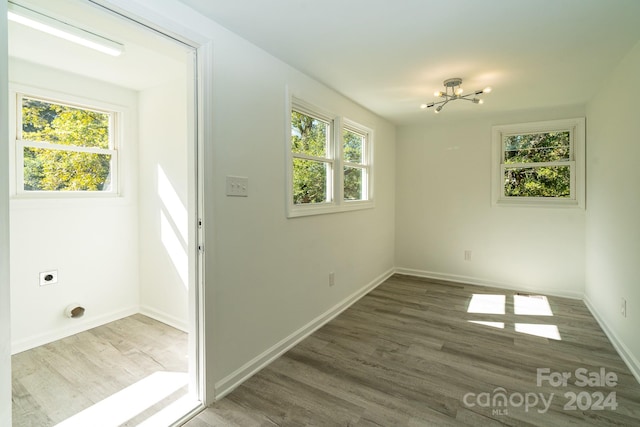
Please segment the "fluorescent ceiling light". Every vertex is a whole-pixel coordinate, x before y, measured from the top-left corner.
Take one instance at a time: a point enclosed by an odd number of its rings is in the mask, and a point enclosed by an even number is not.
[[[32,10],[18,5],[14,3],[9,3],[7,16],[9,20],[69,41],[101,52],[113,56],[118,56],[122,54],[124,50],[123,45],[98,35]]]

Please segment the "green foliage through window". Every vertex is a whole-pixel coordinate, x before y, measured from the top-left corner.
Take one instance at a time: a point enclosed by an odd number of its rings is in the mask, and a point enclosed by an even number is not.
[[[319,157],[327,157],[327,142],[330,138],[330,124],[310,116],[294,111],[293,110],[291,127],[292,135],[292,151],[296,153]]]
[[[327,173],[328,165],[324,162],[293,158],[294,185],[294,203],[298,204],[319,203],[327,202]]]
[[[292,103],[290,121],[290,138],[288,142],[289,179],[288,183],[289,187],[288,216],[293,217],[366,208],[372,205],[370,195],[371,154],[370,139],[371,131],[347,119],[319,109],[300,100]]]
[[[359,163],[363,163],[363,149],[366,136],[347,129],[345,129],[343,133],[344,150],[344,159],[346,162]]]
[[[544,197],[567,198],[571,197],[571,169],[569,165],[562,164],[571,161],[571,135],[569,131],[556,131],[539,133],[508,135],[503,138],[504,159],[504,195],[511,197]],[[548,163],[558,163],[556,165]]]
[[[344,169],[344,200],[363,200],[363,176],[364,170],[360,168],[356,168],[345,166]]]
[[[329,123],[296,111],[292,111],[291,120],[291,148],[293,153],[309,158],[293,158],[293,200],[294,204],[322,203],[327,201],[327,179],[331,171],[328,155],[329,150],[328,146],[331,136],[331,132]]]
[[[506,196],[521,197],[554,197],[567,198],[571,196],[570,191],[570,166],[549,166],[551,167],[523,168],[506,168],[504,180]]]
[[[347,129],[343,130],[343,158],[347,166],[344,167],[344,200],[363,200],[364,196],[363,191],[365,169],[364,171],[364,153],[366,140],[366,136],[357,132]]]
[[[568,161],[570,156],[570,131],[562,131],[560,132],[553,132],[529,134],[517,135],[509,135],[504,138],[505,150],[505,163],[509,164],[520,163]]]
[[[22,120],[21,139],[24,145],[23,154],[24,191],[106,191],[110,189],[113,157],[109,134],[111,114],[97,111],[64,105],[22,96],[21,110]]]

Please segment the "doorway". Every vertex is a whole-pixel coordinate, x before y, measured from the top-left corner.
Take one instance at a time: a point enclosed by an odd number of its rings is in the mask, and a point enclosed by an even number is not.
[[[56,38],[9,23],[11,100],[16,123],[22,113],[18,101],[20,94],[59,105],[113,111],[114,119],[110,127],[116,141],[117,157],[109,176],[114,194],[82,192],[23,191],[24,163],[13,162],[11,211],[12,303],[13,354],[70,340],[76,344],[86,335],[100,348],[105,342],[104,352],[118,346],[108,341],[115,338],[121,346],[128,339],[118,335],[144,327],[161,330],[165,338],[181,331],[189,334],[184,354],[188,367],[185,378],[172,375],[149,375],[137,379],[129,387],[152,384],[161,377],[177,386],[186,381],[185,394],[177,399],[173,408],[157,408],[166,416],[176,418],[198,406],[202,398],[198,352],[198,302],[201,277],[197,250],[198,222],[198,155],[196,131],[196,52],[194,48],[83,0],[70,0],[53,4],[45,0],[26,0],[15,4],[114,41],[124,46],[124,53],[115,60],[67,42],[62,49]],[[56,283],[42,285],[29,279],[36,274],[55,272]],[[103,396],[97,393],[86,410],[102,405],[117,393]],[[66,309],[74,304],[85,311],[81,317],[65,316]],[[51,364],[56,352],[49,348],[39,360]],[[89,358],[80,345],[76,345],[75,352]],[[21,146],[12,143],[14,160]],[[18,140],[17,130],[9,141]]]

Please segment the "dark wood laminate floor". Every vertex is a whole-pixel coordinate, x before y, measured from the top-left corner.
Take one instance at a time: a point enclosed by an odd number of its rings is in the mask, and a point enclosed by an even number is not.
[[[145,379],[158,372],[186,373],[188,368],[187,351],[187,334],[176,329],[142,315],[137,314],[12,356],[13,427],[43,427],[55,425],[134,384],[142,384]],[[175,390],[163,400],[139,413],[128,422],[118,423],[124,425],[136,425],[158,410],[187,393],[187,386]]]
[[[511,291],[395,275],[342,314],[247,381],[226,397],[187,423],[186,427],[231,426],[489,426],[640,426],[640,387],[582,301],[554,297],[518,296]],[[579,386],[582,372],[590,378],[604,371],[617,377],[616,386]],[[566,386],[537,381],[537,368],[546,368],[553,379],[565,371],[571,374]]]

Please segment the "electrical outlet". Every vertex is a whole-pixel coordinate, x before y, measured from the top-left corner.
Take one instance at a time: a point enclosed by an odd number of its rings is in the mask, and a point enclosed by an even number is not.
[[[464,253],[464,260],[466,261],[470,261],[471,259],[472,251],[470,250],[465,250]]]
[[[39,285],[41,286],[45,286],[49,285],[56,284],[58,280],[58,271],[56,270],[52,270],[50,271],[40,272],[39,275]]]
[[[625,317],[627,316],[627,303],[625,298],[621,298],[621,300],[620,311],[622,316]]]
[[[336,273],[332,272],[330,273],[329,274],[329,286],[334,286],[335,284],[335,274]]]

